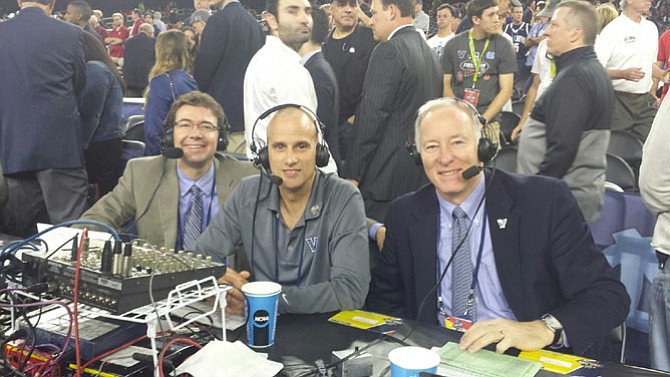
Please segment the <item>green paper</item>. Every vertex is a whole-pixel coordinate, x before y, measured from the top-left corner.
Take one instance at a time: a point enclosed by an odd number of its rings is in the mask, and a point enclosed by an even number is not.
[[[438,368],[437,374],[452,375],[449,373],[454,373],[460,377],[507,377],[511,376],[526,377],[533,377],[541,368],[541,364],[486,350],[481,350],[475,353],[470,353],[466,351],[461,351],[456,343],[448,343],[436,352],[440,355],[441,362]]]

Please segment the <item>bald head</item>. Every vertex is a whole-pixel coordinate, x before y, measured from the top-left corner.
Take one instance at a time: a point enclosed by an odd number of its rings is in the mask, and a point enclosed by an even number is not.
[[[318,141],[318,135],[312,116],[302,109],[298,107],[287,107],[276,112],[271,119],[268,125],[268,144],[270,144],[270,135],[272,129],[279,128],[288,127],[289,125],[297,131],[302,130],[306,136],[312,137],[315,142]]]

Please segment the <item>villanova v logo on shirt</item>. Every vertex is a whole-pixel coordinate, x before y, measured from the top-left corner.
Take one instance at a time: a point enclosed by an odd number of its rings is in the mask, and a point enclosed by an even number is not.
[[[315,253],[317,249],[318,245],[319,237],[315,236],[316,237],[309,237],[305,238],[305,241],[308,245],[312,253]]]

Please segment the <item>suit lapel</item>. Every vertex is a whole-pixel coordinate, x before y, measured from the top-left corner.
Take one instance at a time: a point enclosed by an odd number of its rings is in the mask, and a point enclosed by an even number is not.
[[[176,170],[176,160],[169,160],[166,167],[167,170],[163,181],[158,188],[156,199],[159,205],[158,207],[160,218],[159,222],[161,225],[166,248],[168,249],[176,245],[178,221],[179,195],[179,182]]]
[[[520,219],[519,215],[514,209],[514,202],[504,186],[503,177],[495,176],[492,184],[487,183],[491,176],[489,169],[486,173],[487,182],[486,207],[488,214],[489,227],[497,270],[502,289],[511,308],[517,317],[524,312],[525,307],[522,286],[521,262],[519,236]]]
[[[430,291],[436,283],[437,229],[438,204],[434,187],[429,185],[421,189],[418,202],[411,214],[413,220],[410,229],[411,249],[415,251],[412,256],[414,265],[415,295],[415,303],[417,311],[426,293]],[[422,311],[420,321],[435,322],[437,307],[437,294],[433,290]]]

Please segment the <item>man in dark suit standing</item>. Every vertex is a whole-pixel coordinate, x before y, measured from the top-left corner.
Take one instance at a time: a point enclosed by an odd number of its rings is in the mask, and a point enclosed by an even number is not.
[[[536,350],[547,347],[601,360],[615,359],[613,347],[607,342],[607,334],[626,319],[630,301],[625,289],[602,254],[596,247],[576,201],[563,181],[547,177],[514,175],[495,170],[482,172],[481,166],[495,154],[495,147],[481,148],[490,141],[481,138],[481,117],[471,105],[453,98],[442,98],[427,103],[419,109],[415,127],[416,147],[430,184],[393,202],[386,219],[386,238],[379,262],[374,270],[368,302],[372,310],[455,329],[466,330],[460,342],[461,349],[473,352],[495,342],[498,353],[512,347],[522,350]]]
[[[0,158],[9,188],[9,195],[15,221],[13,234],[25,236],[35,232],[37,220],[55,223],[78,218],[86,208],[87,179],[83,164],[82,130],[78,109],[78,96],[85,84],[85,65],[82,48],[83,34],[81,28],[49,17],[55,2],[51,0],[19,1],[22,10],[16,17],[0,24],[0,70],[1,74],[0,97]]]
[[[198,84],[199,90],[208,93],[218,101],[224,109],[231,127],[229,138],[228,152],[245,153],[246,149],[244,134],[243,86],[246,70],[252,57],[265,44],[265,37],[258,22],[249,14],[237,0],[222,0],[218,5],[221,9],[207,20],[207,25],[201,37],[201,44],[195,61],[194,72],[194,77]]]
[[[331,154],[339,169],[341,169],[341,162],[339,144],[339,129],[338,125],[339,97],[338,83],[334,72],[331,66],[324,57],[321,47],[328,34],[328,18],[325,12],[318,8],[313,8],[312,13],[313,25],[310,40],[304,43],[299,52],[302,57],[303,65],[309,72],[314,84],[317,98],[317,114],[323,126],[323,136],[327,143]]]
[[[372,0],[372,17],[370,23],[375,39],[380,42],[375,48],[371,56],[365,78],[361,104],[356,115],[353,141],[345,167],[345,176],[358,186],[364,198],[367,216],[380,222],[384,219],[389,203],[398,196],[418,188],[422,180],[421,168],[414,164],[403,146],[412,136],[412,125],[417,109],[428,100],[440,97],[442,93],[441,69],[436,57],[413,25],[415,0]]]
[[[150,24],[146,23],[141,25],[139,34],[134,37],[127,39],[124,44],[124,64],[123,69],[124,77],[127,87],[127,91],[126,95],[129,97],[142,97],[145,90],[148,84],[148,77],[151,70],[155,63],[155,48],[154,27]]]

